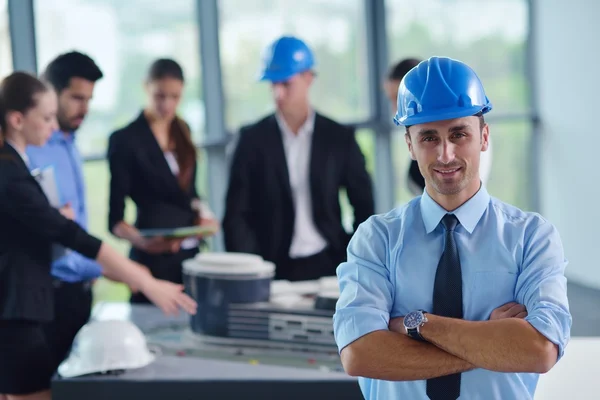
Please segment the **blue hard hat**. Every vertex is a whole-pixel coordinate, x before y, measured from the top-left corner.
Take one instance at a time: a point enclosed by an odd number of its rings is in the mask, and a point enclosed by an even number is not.
[[[271,44],[267,49],[263,57],[263,63],[260,74],[259,80],[263,81],[265,80],[273,82],[282,82],[286,81],[296,74],[312,69],[315,63],[313,54],[309,47],[301,40],[292,36],[283,36]]]
[[[444,57],[432,57],[421,62],[407,73],[400,83],[397,100],[397,112],[394,118],[396,125],[408,126],[443,120],[472,116],[479,113],[484,114],[492,110],[492,105],[486,95],[481,81],[475,72],[463,62]]]

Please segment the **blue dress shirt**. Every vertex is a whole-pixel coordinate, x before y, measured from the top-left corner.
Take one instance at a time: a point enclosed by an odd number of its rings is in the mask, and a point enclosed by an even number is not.
[[[462,270],[464,319],[474,321],[488,320],[492,311],[503,304],[514,301],[525,305],[528,311],[527,321],[550,341],[558,345],[560,359],[570,338],[571,319],[566,292],[565,268],[567,264],[559,235],[554,226],[538,214],[525,212],[491,197],[482,185],[478,193],[454,212],[460,223],[455,232]],[[423,195],[388,213],[371,217],[360,226],[349,244],[347,262],[340,264],[337,271],[340,288],[340,296],[334,317],[335,338],[340,351],[358,338],[377,330],[387,330],[390,318],[404,316],[414,310],[431,310],[433,289],[437,266],[443,250],[444,232],[441,220],[446,213],[425,191]],[[481,369],[462,373],[460,399],[532,399],[540,375],[533,373],[502,373]],[[426,399],[426,380],[394,382],[364,378],[358,378],[365,399]]]
[[[86,230],[88,219],[85,198],[85,189],[82,160],[75,144],[74,133],[66,135],[62,132],[54,132],[47,144],[41,147],[33,146],[28,146],[26,152],[29,159],[29,166],[31,170],[53,166],[59,193],[63,204],[70,203],[75,213],[75,221]],[[102,268],[98,263],[72,250],[67,250],[66,254],[53,262],[51,273],[54,277],[67,282],[75,282],[84,281],[96,278],[102,275]]]

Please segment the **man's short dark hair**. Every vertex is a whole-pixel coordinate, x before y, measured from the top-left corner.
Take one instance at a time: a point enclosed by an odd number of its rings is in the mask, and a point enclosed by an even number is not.
[[[478,118],[481,132],[483,132],[483,127],[484,127],[486,123],[482,112],[480,112],[474,115],[474,116]],[[405,126],[405,130],[406,130],[405,134],[410,138],[410,135],[409,130],[410,126]]]
[[[97,81],[103,77],[103,73],[93,60],[88,56],[82,53],[75,51],[62,54],[49,63],[45,71],[42,75],[43,79],[51,84],[58,93],[69,86],[71,78],[78,77],[95,83]]]
[[[402,60],[390,68],[388,72],[388,80],[396,80],[400,81],[410,70],[419,64],[422,60],[415,58],[407,58]]]

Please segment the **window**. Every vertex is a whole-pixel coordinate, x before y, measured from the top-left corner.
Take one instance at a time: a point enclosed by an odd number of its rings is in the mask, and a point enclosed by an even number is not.
[[[482,80],[494,108],[485,118],[490,123],[492,142],[492,172],[487,186],[491,194],[505,201],[525,209],[531,209],[528,160],[528,142],[531,138],[530,93],[526,72],[526,51],[528,24],[528,9],[526,0],[491,0],[484,3],[471,0],[425,0],[418,2],[406,0],[386,0],[390,64],[407,57],[427,58],[434,55],[448,56],[465,62],[474,68]],[[407,177],[409,162],[408,150],[404,140],[404,127],[393,132],[393,155],[396,180],[396,199],[398,203],[404,203],[413,197],[407,189]],[[503,122],[502,115],[522,115],[522,122]],[[506,15],[511,16],[508,24]]]
[[[97,85],[89,114],[78,134],[78,144],[83,156],[104,155],[109,133],[132,120],[144,105],[145,99],[143,84],[146,72],[151,62],[160,57],[172,57],[181,64],[186,76],[186,90],[180,109],[181,116],[191,125],[195,141],[203,139],[204,121],[201,93],[198,30],[194,0],[175,0],[167,2],[159,0],[36,0],[34,4],[38,63],[41,72],[51,60],[61,53],[76,50],[86,53],[96,61],[104,73],[104,77]]]
[[[373,183],[373,190],[375,190],[374,184],[375,162],[375,134],[373,130],[369,129],[358,129],[355,134],[357,142],[365,158],[366,166],[368,172],[371,176]],[[343,225],[348,232],[352,232],[353,229],[354,213],[353,209],[347,197],[345,190],[340,190],[340,204],[342,215],[342,219]]]
[[[0,0],[0,79],[2,79],[13,72],[11,43],[10,32],[8,20],[8,0]]]
[[[492,168],[487,187],[491,195],[522,209],[533,211],[531,195],[532,176],[530,172],[529,163],[533,124],[529,119],[515,122],[490,122],[490,135],[492,139],[493,155]]]
[[[78,146],[83,156],[105,156],[108,134],[135,118],[145,103],[143,81],[149,65],[157,58],[166,57],[173,58],[181,64],[186,77],[186,90],[179,110],[181,115],[191,126],[195,142],[204,138],[204,109],[201,94],[201,75],[199,55],[199,36],[196,15],[195,0],[174,0],[167,2],[155,0],[34,0],[38,65],[41,72],[51,60],[61,53],[76,50],[86,53],[92,57],[104,72],[104,77],[96,86],[89,114],[78,133]],[[107,230],[109,172],[106,161],[86,162],[84,167],[88,193],[89,231],[114,245],[125,254],[129,250],[129,245],[112,237]],[[129,292],[125,286],[101,279],[94,289],[95,300],[126,300]],[[206,167],[203,156],[199,171],[199,182],[205,182]],[[135,207],[129,201],[126,219],[133,222],[135,214]],[[201,194],[206,194],[204,185],[198,187]],[[4,59],[0,53],[0,64]]]
[[[261,57],[266,47],[279,36],[286,34],[296,35],[306,41],[315,53],[317,74],[311,93],[314,106],[323,113],[341,122],[356,122],[369,118],[368,81],[365,41],[364,0],[309,0],[297,3],[286,0],[264,0],[256,1],[234,0],[223,0],[219,2],[220,18],[220,43],[226,110],[226,126],[233,132],[242,124],[250,123],[273,110],[268,83],[258,83],[257,78],[261,64]]]
[[[525,113],[529,111],[529,88],[526,76],[526,44],[528,28],[528,9],[526,0],[490,0],[483,3],[475,0],[425,0],[417,2],[406,0],[386,0],[387,24],[389,47],[389,56],[392,63],[406,57],[427,58],[434,55],[452,57],[465,62],[475,69],[485,85],[487,94],[494,106],[493,115],[512,113]]]

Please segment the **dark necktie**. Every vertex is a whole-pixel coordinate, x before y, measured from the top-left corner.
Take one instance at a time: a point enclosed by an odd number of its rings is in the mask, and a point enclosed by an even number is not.
[[[433,293],[433,308],[432,313],[436,315],[454,318],[463,318],[462,286],[462,277],[461,268],[458,251],[454,236],[454,230],[458,223],[457,217],[449,213],[441,220],[445,230],[445,246],[437,268]],[[458,373],[427,380],[427,388],[426,393],[431,400],[454,400],[458,398],[460,394],[461,373]]]

